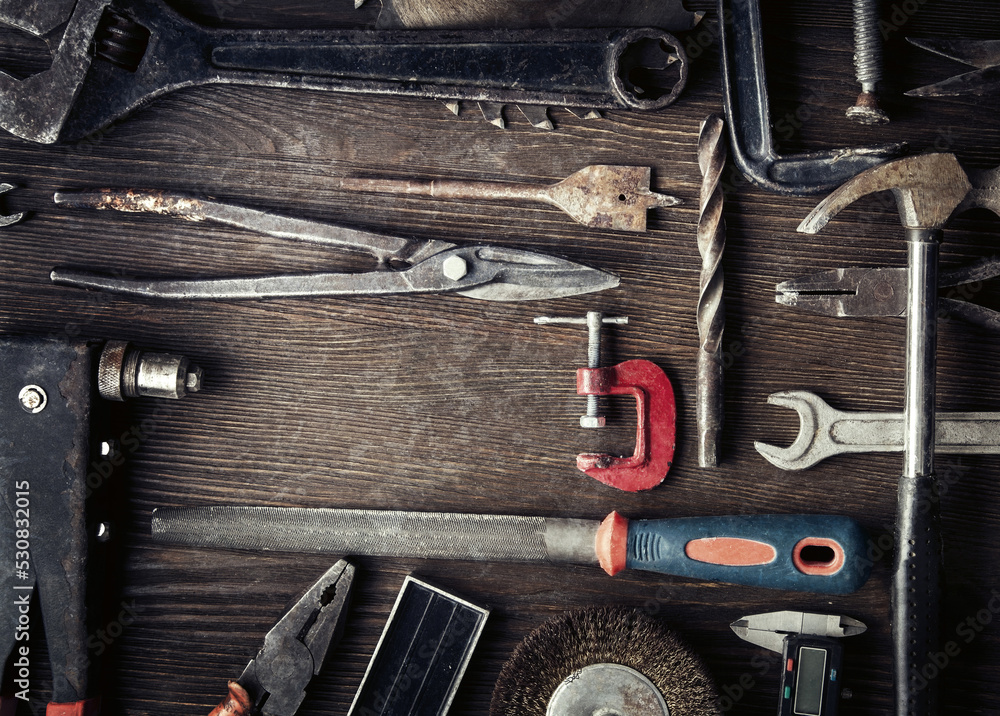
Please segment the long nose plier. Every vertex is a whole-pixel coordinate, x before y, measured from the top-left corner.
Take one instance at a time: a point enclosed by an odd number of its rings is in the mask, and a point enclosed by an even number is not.
[[[281,238],[311,242],[372,254],[378,261],[378,270],[359,273],[323,273],[204,279],[138,279],[119,275],[111,276],[68,268],[55,268],[50,277],[56,283],[147,297],[179,299],[243,299],[435,293],[454,293],[473,298],[501,301],[541,300],[575,295],[612,288],[620,283],[616,275],[567,260],[537,252],[485,244],[459,245],[446,241],[401,238],[353,228],[282,216],[241,206],[165,192],[106,189],[93,191],[56,193],[55,202],[63,206],[163,214],[195,221],[209,220]]]
[[[210,716],[294,716],[305,697],[305,689],[314,675],[318,674],[329,651],[340,640],[346,619],[348,602],[355,572],[355,566],[341,559],[317,580],[285,614],[265,636],[264,644],[255,658],[251,660],[238,680],[229,682],[229,695],[211,712]]]
[[[906,316],[906,268],[888,267],[873,268],[851,267],[834,269],[788,280],[776,285],[776,303],[820,314],[837,317],[871,317]],[[939,288],[948,289],[938,298],[939,310],[950,316],[959,317],[990,330],[1000,330],[1000,312],[966,300],[981,289],[980,283],[1000,276],[1000,257],[992,256],[943,273],[939,276]]]

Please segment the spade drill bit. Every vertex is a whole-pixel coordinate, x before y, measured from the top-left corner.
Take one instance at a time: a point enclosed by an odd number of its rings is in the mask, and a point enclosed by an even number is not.
[[[699,439],[699,467],[717,466],[719,454],[719,436],[723,420],[723,393],[722,338],[725,322],[723,298],[724,277],[721,261],[725,244],[725,226],[723,216],[723,193],[720,180],[727,156],[724,121],[718,114],[706,117],[701,126],[698,145],[698,162],[703,178],[700,196],[700,210],[697,231],[698,248],[703,261],[700,279],[700,290],[697,312],[699,343],[697,370],[697,420]]]

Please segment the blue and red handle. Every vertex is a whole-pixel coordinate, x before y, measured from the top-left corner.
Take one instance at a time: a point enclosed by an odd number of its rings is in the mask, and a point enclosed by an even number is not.
[[[872,564],[868,556],[869,538],[859,523],[846,516],[824,515],[751,515],[628,521],[613,511],[602,523],[597,539],[597,553],[602,567],[610,574],[628,568],[730,583],[816,593],[841,594],[858,590],[868,578]]]

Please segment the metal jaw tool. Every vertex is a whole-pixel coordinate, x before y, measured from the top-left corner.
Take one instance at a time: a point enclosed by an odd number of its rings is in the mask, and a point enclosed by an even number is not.
[[[577,468],[606,485],[627,491],[637,491],[651,489],[661,483],[671,467],[675,444],[676,407],[672,385],[663,370],[648,360],[632,360],[607,367],[600,367],[601,327],[604,323],[627,323],[627,317],[604,317],[600,312],[590,312],[583,318],[537,317],[533,321],[540,324],[563,323],[587,325],[589,334],[588,367],[577,369],[577,394],[588,397],[587,414],[580,418],[581,428],[604,428],[605,418],[597,414],[597,396],[632,395],[636,400],[637,426],[634,454],[628,457],[619,457],[598,453],[585,453],[577,456]]]
[[[433,293],[454,293],[483,300],[518,301],[569,296],[618,286],[618,276],[563,259],[525,250],[488,245],[458,245],[443,241],[399,238],[346,227],[280,216],[259,210],[165,192],[106,189],[94,191],[56,193],[55,203],[66,206],[161,214],[197,221],[209,220],[285,239],[305,241],[373,255],[383,270],[355,274],[329,273],[233,278],[142,280],[64,268],[53,269],[51,279],[56,283],[146,297],[178,299],[254,299],[278,297],[317,297],[351,295],[387,295]]]
[[[517,104],[535,127],[552,127],[545,110],[548,106],[576,108],[584,117],[598,108],[656,110],[676,101],[687,79],[687,59],[680,41],[658,28],[475,31],[269,30],[217,30],[198,25],[177,14],[163,0],[83,0],[59,5],[63,27],[40,22],[41,15],[50,16],[52,0],[32,0],[15,9],[0,8],[0,21],[33,31],[47,42],[53,55],[51,68],[22,81],[0,73],[0,127],[24,139],[44,143],[81,139],[155,98],[179,88],[219,83],[354,93],[479,101],[486,119],[503,127],[503,104]]]
[[[828,192],[858,173],[900,154],[906,146],[902,144],[891,144],[830,150],[796,155],[778,155],[772,134],[764,59],[762,26],[759,0],[719,0],[720,38],[723,79],[723,100],[730,133],[732,159],[749,181],[762,188],[783,194],[806,195]]]
[[[729,626],[741,639],[782,655],[783,668],[781,674],[779,716],[806,714],[810,716],[836,716],[841,692],[842,647],[838,639],[863,633],[868,628],[863,623],[851,617],[787,611],[780,611],[743,617]]]
[[[938,712],[939,684],[932,680],[929,684],[920,676],[921,669],[940,648],[939,619],[941,554],[939,501],[935,498],[937,482],[934,472],[936,339],[939,247],[945,223],[967,198],[973,187],[953,154],[926,154],[890,162],[859,174],[823,200],[799,226],[799,232],[817,234],[839,211],[870,192],[892,190],[906,234],[908,252],[906,318],[907,322],[904,427],[904,465],[898,484],[894,566],[892,585],[892,620],[896,709],[898,716],[927,716]]]
[[[201,372],[181,356],[139,352],[122,342],[89,342],[0,336],[0,381],[5,387],[0,401],[0,551],[9,561],[0,572],[0,590],[6,595],[0,608],[0,664],[10,664],[18,700],[29,698],[29,668],[41,637],[38,627],[43,623],[52,676],[52,693],[48,716],[92,716],[100,710],[98,661],[91,650],[94,630],[102,621],[99,613],[105,545],[110,534],[105,515],[98,513],[109,500],[89,500],[125,460],[102,418],[105,405],[98,397],[115,400],[144,395],[179,398],[200,388]],[[4,687],[0,712],[13,714],[15,701]],[[41,617],[37,624],[29,617],[37,603]]]
[[[264,644],[255,658],[251,660],[238,680],[229,682],[229,695],[211,712],[209,716],[294,716],[306,695],[305,689],[313,677],[318,674],[331,647],[339,642],[346,621],[347,605],[355,573],[355,566],[341,559],[306,591],[265,636]]]
[[[936,83],[917,88],[906,92],[906,96],[919,97],[935,97],[995,94],[1000,87],[1000,40],[989,40],[939,39],[935,40],[907,38],[910,43],[920,48],[978,69],[961,74]]]
[[[904,317],[906,313],[906,286],[907,276],[905,268],[840,268],[783,281],[776,286],[776,303],[823,315],[838,317]],[[970,285],[1000,276],[1000,257],[993,256],[941,274],[937,283],[940,288],[952,289],[937,298],[941,313],[951,317],[958,317],[985,328],[993,330],[1000,329],[1000,312],[954,297],[972,294],[976,288]]]

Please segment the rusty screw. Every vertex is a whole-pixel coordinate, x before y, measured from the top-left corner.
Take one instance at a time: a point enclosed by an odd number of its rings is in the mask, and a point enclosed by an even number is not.
[[[571,324],[587,324],[589,337],[588,344],[588,368],[600,368],[601,336],[601,328],[604,323],[620,325],[628,323],[628,317],[606,317],[600,312],[590,311],[582,318],[540,316],[533,319],[536,324],[566,323]],[[606,420],[604,416],[598,415],[598,396],[588,394],[586,415],[580,417],[580,426],[586,428],[600,428],[605,426]]]
[[[889,116],[880,108],[877,95],[877,85],[882,79],[883,68],[882,49],[882,39],[879,27],[880,9],[880,0],[853,0],[853,14],[855,50],[854,59],[857,80],[862,90],[855,105],[847,109],[846,116],[857,123],[868,125],[888,124]]]

